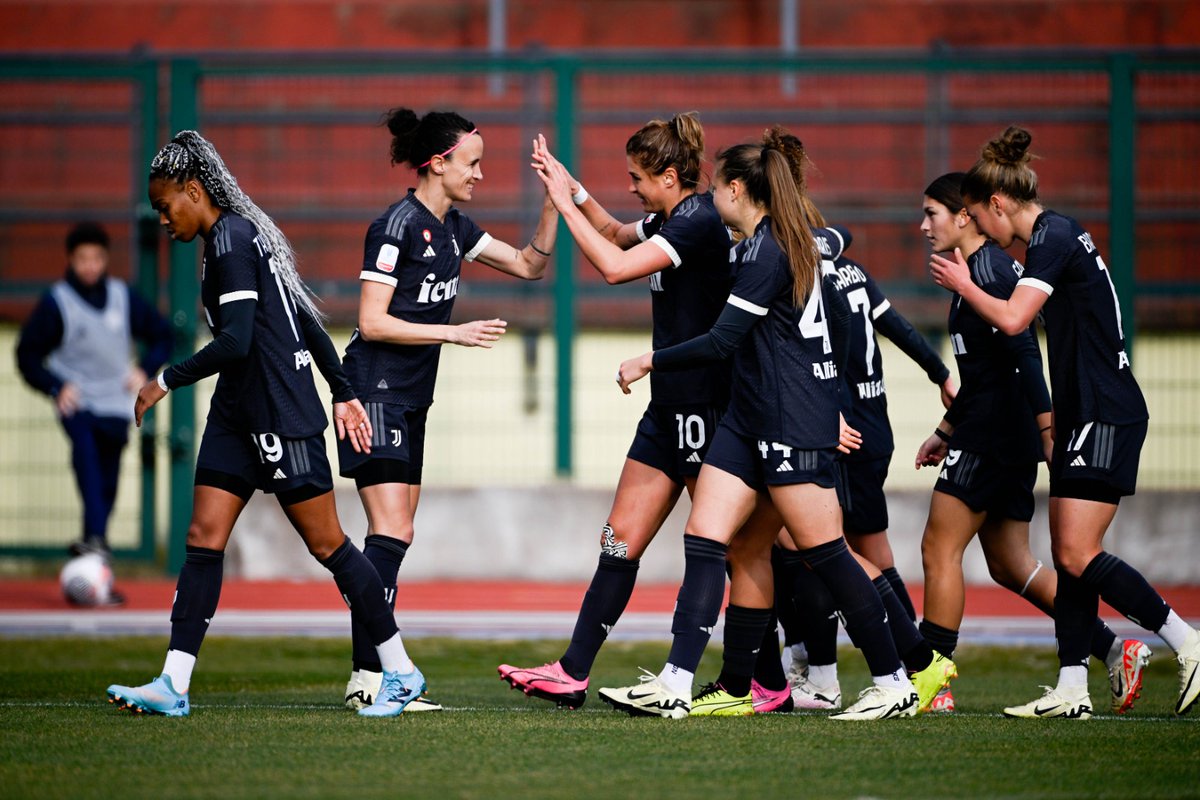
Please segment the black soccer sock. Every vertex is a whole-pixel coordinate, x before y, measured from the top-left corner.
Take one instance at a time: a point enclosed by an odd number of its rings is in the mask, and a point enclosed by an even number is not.
[[[892,589],[891,584],[885,576],[881,575],[872,581],[887,613],[887,622],[897,651],[908,672],[918,672],[929,666],[933,659],[933,649],[920,633],[913,621],[908,616],[900,600]]]
[[[882,576],[886,578],[896,596],[902,605],[908,617],[915,623],[917,619],[915,608],[904,582],[895,567],[891,567],[881,570]]]
[[[832,594],[835,606],[841,611],[850,640],[861,650],[873,676],[890,675],[901,669],[902,665],[886,623],[883,602],[871,581],[849,551],[844,539],[838,539],[800,552],[806,562],[824,582]]]
[[[580,608],[570,643],[560,662],[562,669],[575,680],[585,680],[589,675],[595,659],[609,632],[622,615],[633,592],[640,562],[603,553],[599,556],[598,565]]]
[[[794,595],[795,574],[796,568],[805,568],[798,558],[787,558],[788,551],[778,546],[773,546],[771,556],[775,589],[775,609],[778,621],[783,630],[785,647],[803,642],[799,617]]]
[[[1103,600],[1128,619],[1150,631],[1157,632],[1166,621],[1171,608],[1166,602],[1138,571],[1116,556],[1102,551],[1090,562],[1081,575],[1082,581],[1098,593]]]
[[[185,561],[180,572],[170,618],[171,624],[171,635],[168,649],[180,651],[196,656],[218,605],[223,577],[223,551],[187,545],[185,549]]]
[[[1108,655],[1117,638],[1115,633],[1107,626],[1101,618],[1097,617],[1093,623],[1090,651],[1091,655],[1103,663],[1107,660]]]
[[[922,620],[919,626],[919,631],[932,648],[948,659],[952,659],[958,642],[959,631],[943,627],[927,620]]]
[[[784,550],[784,561],[795,565],[792,571],[793,580],[794,603],[797,613],[799,640],[804,642],[809,664],[821,666],[837,664],[837,633],[839,624],[833,595],[823,579],[805,563],[803,555],[799,552]]]
[[[673,639],[668,658],[668,663],[694,674],[711,636],[712,630],[718,619],[725,589],[725,562],[728,548],[724,544],[692,535],[684,534],[685,565],[684,578],[678,594],[672,624]]]
[[[780,658],[778,624],[774,609],[771,609],[771,615],[765,628],[763,638],[754,669],[754,680],[767,689],[777,691],[787,687],[787,678]]]
[[[764,632],[771,620],[772,609],[749,608],[731,605],[726,608],[724,634],[723,664],[718,682],[727,693],[736,697],[742,697],[749,694],[751,682],[764,638]]]
[[[1055,600],[1055,629],[1058,655],[1061,667],[1087,666],[1089,643],[1098,609],[1099,595],[1080,578],[1076,578],[1065,569],[1057,568],[1057,588]]]
[[[362,553],[378,572],[383,588],[384,596],[389,608],[394,614],[398,571],[410,545],[402,540],[375,534],[366,536]],[[382,672],[382,667],[375,647],[362,624],[355,620],[352,615],[352,656],[354,669],[375,672]]]
[[[326,559],[319,562],[331,573],[352,615],[352,621],[359,621],[363,626],[372,645],[379,645],[398,633],[394,615],[385,598],[382,584],[377,570],[353,544],[347,536],[341,545]]]

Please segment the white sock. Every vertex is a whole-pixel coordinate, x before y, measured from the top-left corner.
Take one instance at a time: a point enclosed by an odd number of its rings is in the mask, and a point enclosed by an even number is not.
[[[186,694],[189,690],[191,677],[196,661],[196,656],[179,650],[168,650],[163,669],[163,674],[169,677],[171,683],[176,692],[180,694]]]
[[[1060,668],[1056,689],[1077,689],[1081,687],[1086,691],[1088,675],[1086,666],[1067,666]]]
[[[1121,665],[1123,661],[1124,649],[1124,640],[1117,638],[1114,641],[1104,659],[1106,667],[1111,670]]]
[[[393,637],[378,645],[377,650],[384,672],[397,671],[403,674],[411,673],[414,669],[415,665],[406,652],[401,636],[398,631]]]
[[[808,655],[805,644],[802,642],[798,642],[790,646],[792,660],[807,663],[808,659]]]
[[[827,665],[809,665],[808,681],[819,688],[832,688],[838,684],[838,679],[837,664],[835,663]]]
[[[915,691],[907,674],[902,669],[884,675],[872,676],[872,680],[874,685],[890,689],[899,689],[907,691]]]
[[[1188,636],[1195,631],[1171,609],[1168,614],[1166,622],[1156,633],[1178,654],[1188,642]]]
[[[682,669],[668,662],[658,677],[670,690],[676,693],[691,696],[692,685],[694,680],[694,673]]]

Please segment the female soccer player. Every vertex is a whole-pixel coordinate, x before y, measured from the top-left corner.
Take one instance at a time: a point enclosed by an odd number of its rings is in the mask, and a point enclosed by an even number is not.
[[[368,450],[372,428],[345,375],[308,290],[298,275],[292,247],[277,226],[241,189],[210,142],[193,131],[181,131],[155,156],[149,171],[149,200],[173,239],[188,243],[200,235],[204,242],[200,298],[214,339],[189,359],[169,367],[141,388],[135,404],[136,422],[171,389],[192,384],[215,373],[219,375],[197,458],[193,514],[171,614],[172,636],[161,676],[140,687],[113,685],[106,690],[110,701],[133,711],[184,717],[190,712],[189,686],[198,651],[219,602],[224,551],[236,520],[256,488],[276,495],[284,512],[311,552],[332,574],[355,619],[367,629],[384,667],[383,685],[374,704],[359,711],[364,716],[396,716],[425,689],[425,679],[407,655],[376,571],[344,534],[338,522],[322,432],[328,423],[314,384],[311,364],[315,362],[332,389],[337,434],[357,449]]]
[[[770,617],[773,592],[769,551],[782,520],[808,565],[829,585],[852,637],[863,650],[875,681],[854,705],[834,717],[853,720],[913,716],[919,699],[903,668],[887,628],[882,600],[845,545],[835,490],[834,458],[839,441],[838,367],[845,365],[849,308],[826,304],[820,286],[820,262],[790,163],[804,157],[799,140],[777,128],[768,131],[761,144],[736,145],[718,154],[713,199],[724,222],[747,238],[738,245],[738,267],[733,288],[713,329],[689,341],[624,362],[617,373],[622,390],[651,371],[664,372],[722,360],[735,353],[730,401],[699,476],[685,535],[685,572],[672,625],[674,639],[667,665],[659,675],[647,674],[639,686],[600,690],[602,699],[629,712],[670,716],[753,714],[750,685],[756,655]],[[730,554],[733,583],[725,630],[725,664],[719,679],[691,697],[691,679],[717,617],[724,587],[724,561]]]
[[[1040,310],[1045,324],[1054,410],[1049,513],[1052,551],[1058,579],[1054,611],[1060,669],[1057,685],[1035,701],[1004,709],[1007,716],[1027,718],[1058,717],[1085,719],[1093,714],[1087,687],[1088,644],[1100,597],[1121,613],[1159,636],[1177,653],[1181,688],[1174,712],[1185,714],[1200,695],[1200,634],[1180,618],[1136,570],[1101,547],[1121,497],[1134,493],[1140,451],[1147,430],[1148,412],[1125,349],[1123,322],[1108,269],[1090,235],[1073,219],[1044,208],[1038,200],[1037,176],[1029,166],[1031,134],[1015,125],[988,143],[960,187],[968,213],[981,233],[1005,248],[1018,239],[1026,245],[1025,270],[1009,298],[994,297],[971,281],[970,268],[959,248],[950,259],[934,254],[929,267],[937,284],[959,294],[987,322],[1011,337],[1028,327]]]
[[[932,650],[921,642],[915,627],[915,612],[904,583],[896,569],[887,533],[888,511],[884,488],[895,443],[888,417],[882,358],[875,334],[880,331],[924,370],[931,382],[939,387],[943,404],[948,406],[955,393],[954,382],[940,357],[906,319],[895,310],[863,266],[844,256],[827,262],[826,290],[839,293],[854,315],[844,384],[849,393],[843,409],[847,424],[862,434],[863,446],[839,457],[844,534],[852,550],[875,566],[868,571],[884,599],[895,640],[907,669],[923,672],[934,658]],[[800,564],[798,555],[785,544],[773,557],[781,587],[795,587],[794,605],[803,610],[795,627],[804,631],[807,671],[794,659],[791,666],[792,698],[797,707],[813,709],[840,708],[840,693],[836,669],[836,640],[838,624],[823,582]],[[781,595],[784,618],[788,617],[790,597],[786,592]],[[810,217],[822,217],[812,202],[806,206]],[[772,635],[768,650],[777,651],[777,640]],[[933,700],[922,695],[922,711]],[[905,651],[902,642],[921,651]]]
[[[962,555],[977,531],[992,578],[1052,617],[1057,580],[1029,551],[1029,524],[1034,508],[1033,490],[1038,461],[1051,456],[1051,400],[1044,381],[1039,348],[1031,326],[1010,337],[996,330],[956,295],[950,302],[948,329],[963,387],[936,429],[917,451],[916,467],[943,465],[932,495],[922,546],[925,576],[924,616],[920,630],[939,652],[952,659],[964,610]],[[959,251],[966,255],[972,282],[993,298],[1010,298],[1024,268],[983,235],[968,214],[959,189],[965,173],[951,173],[934,180],[925,190],[921,230],[935,253]],[[1098,617],[1091,628],[1091,654],[1108,664],[1114,712],[1124,713],[1138,696],[1150,649],[1139,640],[1120,641]],[[953,698],[946,694],[938,711],[953,711]]]
[[[627,139],[625,151],[631,191],[649,215],[638,222],[621,224],[581,187],[540,142],[534,161],[580,250],[611,285],[648,278],[652,301],[653,343],[656,348],[678,344],[710,328],[720,312],[731,285],[729,254],[732,243],[708,192],[701,192],[705,132],[695,112],[649,122]],[[633,591],[640,558],[686,488],[691,493],[718,420],[728,400],[728,368],[716,363],[652,378],[651,397],[626,458],[610,512],[601,532],[599,563],[581,605],[569,647],[559,660],[539,667],[521,668],[506,664],[498,668],[501,678],[530,695],[576,709],[585,702],[589,672],[610,628],[617,623]]]
[[[427,414],[431,405],[442,343],[491,348],[507,328],[503,319],[477,320],[457,325],[449,324],[458,289],[462,261],[476,261],[517,278],[534,281],[543,277],[556,235],[557,211],[547,199],[531,242],[519,249],[493,238],[454,206],[471,200],[476,183],[482,180],[483,139],[475,124],[452,112],[434,111],[421,116],[406,108],[394,108],[386,114],[392,164],[410,164],[416,171],[418,185],[371,223],[366,234],[358,322],[345,354],[345,369],[358,396],[363,400],[374,431],[370,449],[355,449],[351,441],[339,444],[340,473],[354,479],[369,523],[363,552],[378,571],[390,604],[394,606],[397,572],[414,536],[414,518],[420,495]],[[353,670],[344,701],[351,709],[371,703],[383,672],[367,630],[356,624],[353,628]],[[409,710],[437,710],[435,705],[423,700]]]

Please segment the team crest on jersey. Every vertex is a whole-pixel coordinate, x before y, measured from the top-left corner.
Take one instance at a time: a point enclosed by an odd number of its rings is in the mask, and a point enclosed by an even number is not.
[[[391,445],[394,447],[399,447],[401,443],[402,439],[402,434],[400,429],[393,428],[391,431]]]
[[[432,238],[431,233],[429,229],[423,229],[422,234],[423,240],[430,244]]]

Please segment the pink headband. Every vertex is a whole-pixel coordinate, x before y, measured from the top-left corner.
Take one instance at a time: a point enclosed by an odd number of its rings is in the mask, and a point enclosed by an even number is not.
[[[418,170],[429,165],[434,157],[445,157],[451,153],[466,141],[469,136],[476,134],[479,129],[475,128],[464,136],[455,144],[445,151],[432,157],[422,164],[417,167]]]

